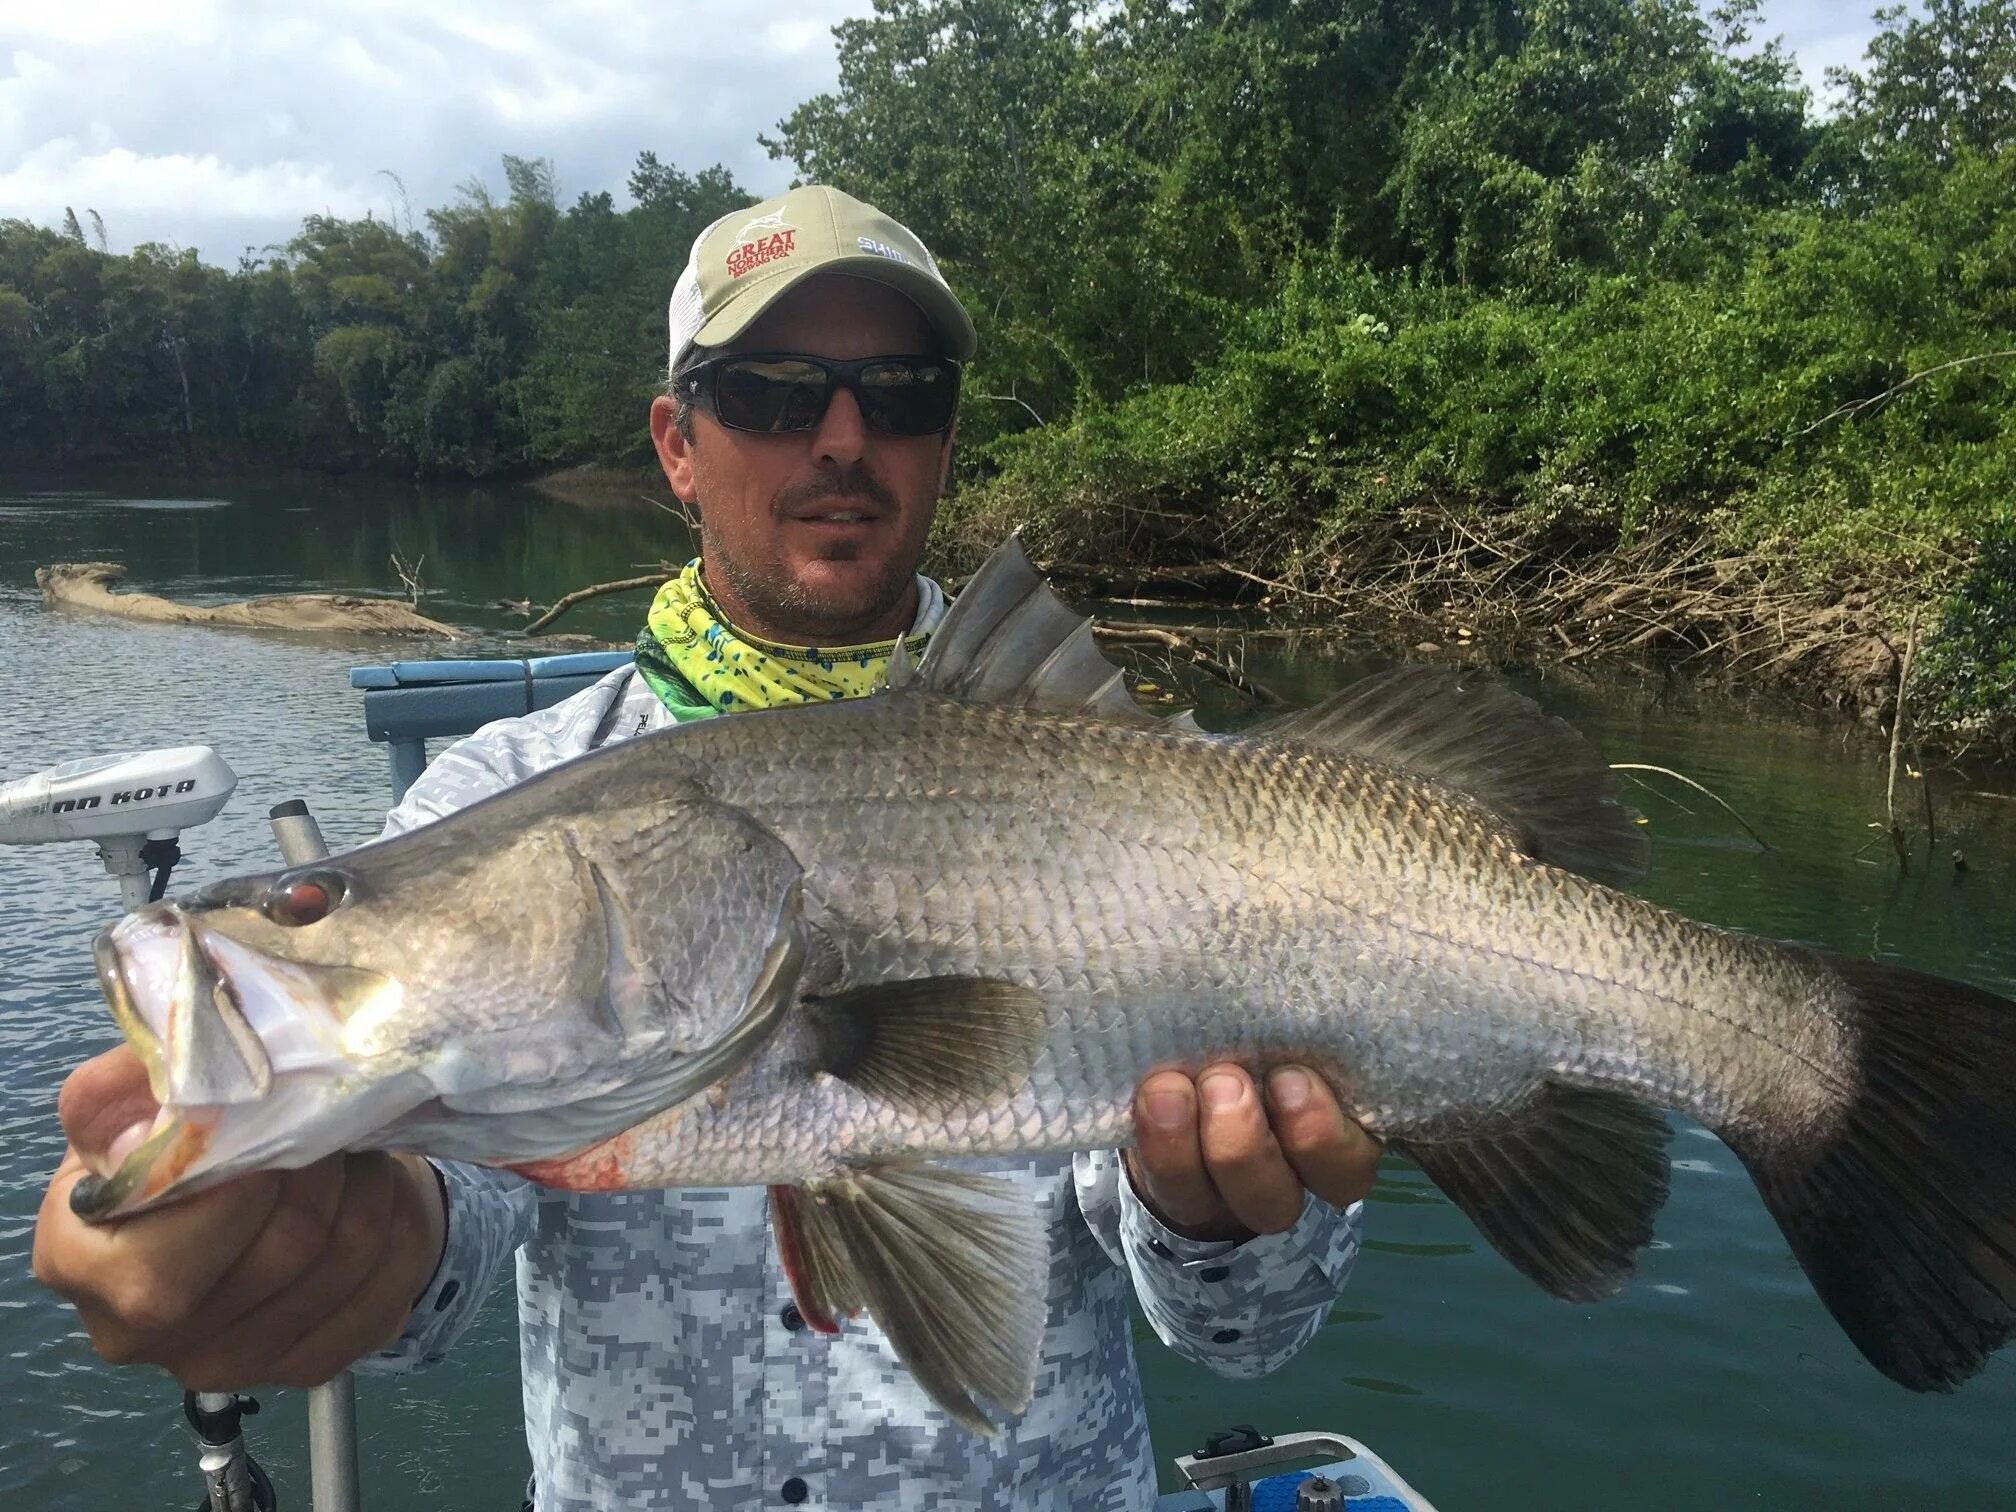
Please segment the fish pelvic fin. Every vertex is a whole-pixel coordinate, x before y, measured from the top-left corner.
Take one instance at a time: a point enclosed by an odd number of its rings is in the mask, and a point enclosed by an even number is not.
[[[1859,1083],[1827,1133],[1819,1138],[1772,1126],[1769,1109],[1743,1126],[1717,1130],[1744,1163],[1818,1295],[1858,1349],[1883,1373],[1915,1391],[1948,1391],[1976,1373],[2016,1329],[2016,1004],[1977,988],[1875,961],[1811,956],[1833,984],[1834,1010],[1856,1034]]]
[[[925,1393],[954,1420],[982,1436],[999,1432],[990,1413],[1009,1419],[1025,1411],[1031,1399],[1046,1312],[1047,1240],[1036,1206],[1004,1179],[925,1165],[860,1168],[800,1188],[772,1188],[772,1219],[799,1310],[811,1326],[838,1332],[838,1318],[868,1312]]]
[[[1092,634],[1090,620],[1067,607],[1036,572],[1015,534],[994,550],[959,594],[933,636],[912,680],[905,671],[904,682],[969,701],[1078,714],[1114,722],[1144,725],[1158,724],[1158,718],[1137,704],[1127,690],[1122,670],[1103,655]],[[892,670],[890,686],[900,686]]]
[[[806,1002],[806,1010],[819,1035],[821,1067],[872,1098],[913,1111],[941,1112],[1007,1099],[1024,1083],[1042,1046],[1048,1019],[1042,995],[1016,983],[986,978],[943,976],[874,984]]]
[[[1648,843],[1633,815],[1615,799],[1615,777],[1599,752],[1574,728],[1490,676],[1465,669],[1412,665],[1364,678],[1311,707],[1247,727],[1242,738],[1298,741],[1427,776],[1485,805],[1515,828],[1521,847],[1538,860],[1614,886],[1640,878],[1647,868]]]
[[[1470,1140],[1404,1142],[1401,1147],[1506,1260],[1554,1296],[1577,1302],[1600,1300],[1619,1291],[1635,1269],[1636,1254],[1652,1237],[1654,1216],[1668,1197],[1670,1125],[1659,1111],[1625,1094],[1553,1085],[1546,1088],[1519,1127]]]

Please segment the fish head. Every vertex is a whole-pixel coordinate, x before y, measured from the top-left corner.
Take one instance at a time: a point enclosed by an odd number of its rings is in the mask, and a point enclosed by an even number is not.
[[[462,1158],[524,1159],[581,1147],[629,1125],[637,1109],[612,1096],[682,1062],[703,1063],[765,971],[767,934],[715,929],[686,928],[688,959],[671,961],[682,991],[665,990],[630,896],[655,904],[663,883],[642,894],[621,836],[548,824],[488,831],[479,845],[446,822],[313,864],[219,882],[178,903],[151,903],[101,932],[94,949],[100,984],[116,1021],[145,1067],[158,1112],[143,1137],[116,1145],[117,1165],[81,1186],[72,1206],[96,1221],[125,1215],[257,1168],[302,1166],[344,1148],[418,1148]],[[435,1130],[435,1140],[401,1140],[417,1123]]]

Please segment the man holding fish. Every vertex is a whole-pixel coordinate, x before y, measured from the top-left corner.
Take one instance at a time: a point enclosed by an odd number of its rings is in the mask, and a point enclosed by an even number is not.
[[[156,1128],[147,1068],[125,1047],[79,1067],[60,1099],[71,1149],[45,1200],[36,1246],[37,1275],[73,1300],[106,1359],[160,1364],[196,1389],[321,1382],[345,1367],[402,1372],[436,1361],[463,1334],[506,1259],[517,1254],[526,1417],[540,1508],[762,1505],[1145,1508],[1155,1479],[1127,1322],[1130,1293],[1177,1352],[1232,1377],[1264,1374],[1309,1342],[1350,1271],[1379,1146],[1343,1115],[1323,1078],[1284,1064],[1258,1082],[1236,1063],[1149,1074],[1133,1095],[1134,1149],[975,1162],[1041,1215],[1049,1260],[1033,1401],[982,1437],[971,1402],[911,1378],[875,1323],[823,1305],[817,1245],[782,1197],[773,1225],[761,1186],[596,1191],[609,1150],[511,1163],[549,1186],[473,1164],[378,1152],[331,1155],[299,1170],[255,1172],[107,1225],[86,1224],[71,1211]],[[651,433],[671,488],[698,513],[703,553],[653,601],[635,664],[549,711],[491,726],[443,754],[387,820],[401,834],[604,744],[717,714],[865,696],[929,644],[947,602],[916,569],[949,467],[961,364],[973,353],[974,327],[917,237],[867,204],[813,185],[723,219],[698,237],[671,301],[669,392],[652,403]],[[298,912],[334,906],[310,879],[283,902]]]

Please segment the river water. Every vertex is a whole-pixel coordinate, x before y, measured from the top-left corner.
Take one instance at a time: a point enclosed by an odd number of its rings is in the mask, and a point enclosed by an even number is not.
[[[1176,1360],[1140,1331],[1143,1370],[1163,1460],[1229,1423],[1340,1430],[1367,1440],[1447,1512],[1463,1509],[2016,1507],[2016,1351],[1953,1397],[1914,1397],[1868,1369],[1822,1311],[1730,1152],[1705,1131],[1682,1125],[1660,1238],[1623,1296],[1594,1308],[1555,1303],[1515,1275],[1409,1165],[1389,1159],[1373,1201],[1366,1254],[1320,1339],[1262,1383],[1226,1383]],[[356,663],[434,654],[430,645],[142,625],[44,609],[32,583],[39,562],[112,558],[128,562],[137,588],[197,599],[330,587],[397,589],[388,558],[419,559],[430,614],[486,632],[455,654],[497,653],[522,621],[495,599],[550,600],[572,586],[629,575],[684,548],[675,521],[647,507],[588,510],[515,489],[429,490],[391,485],[84,486],[0,481],[0,779],[87,754],[201,741],[217,746],[241,775],[238,793],[219,821],[187,835],[178,890],[272,861],[264,812],[282,798],[308,798],[338,849],[371,837],[388,798],[383,750],[367,745],[346,671]],[[1864,745],[1785,721],[1670,705],[1655,688],[1547,685],[1535,694],[1602,740],[1611,758],[1677,766],[1719,791],[1776,845],[1763,855],[1704,799],[1637,793],[1656,847],[1647,895],[1707,921],[1900,962],[2016,995],[2016,805],[1940,787],[1941,862],[1902,879],[1867,825],[1883,811],[1883,767]],[[32,1281],[27,1261],[39,1192],[61,1149],[52,1097],[67,1068],[115,1039],[92,979],[89,938],[116,911],[114,890],[86,846],[0,848],[0,1507],[68,1510],[191,1505],[194,1461],[166,1376],[97,1363],[71,1313]],[[361,1383],[367,1507],[486,1512],[515,1508],[524,1470],[511,1308],[500,1296],[453,1359],[423,1377]],[[303,1396],[274,1391],[250,1426],[259,1453],[295,1509],[307,1506]],[[1248,667],[1299,699],[1313,699],[1357,670],[1347,661],[1257,648]],[[627,640],[643,607],[638,594],[584,606],[569,628]],[[1957,843],[1970,863],[1963,876],[1943,856]]]

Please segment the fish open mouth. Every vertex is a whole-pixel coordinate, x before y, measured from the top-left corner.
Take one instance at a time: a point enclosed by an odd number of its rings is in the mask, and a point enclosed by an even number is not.
[[[139,1145],[128,1151],[111,1175],[87,1174],[73,1187],[69,1201],[74,1213],[88,1220],[101,1220],[148,1201],[167,1187],[201,1155],[209,1142],[207,1131],[199,1129],[168,1107],[169,1081],[161,1036],[137,1007],[110,927],[94,941],[94,958],[100,986],[114,1019],[147,1072],[151,1094],[160,1106],[153,1125]]]
[[[269,1163],[299,1164],[340,1147],[317,1138],[327,1126],[352,1135],[370,1097],[340,1083],[357,1068],[342,1044],[346,1012],[397,989],[383,977],[351,968],[320,966],[269,954],[167,903],[146,907],[102,932],[93,946],[99,982],[112,1016],[145,1069],[157,1112],[153,1123],[110,1173],[87,1176],[72,1189],[71,1209],[84,1219],[104,1221]],[[340,1103],[356,1117],[331,1116]],[[285,1078],[287,1096],[272,1095]]]

